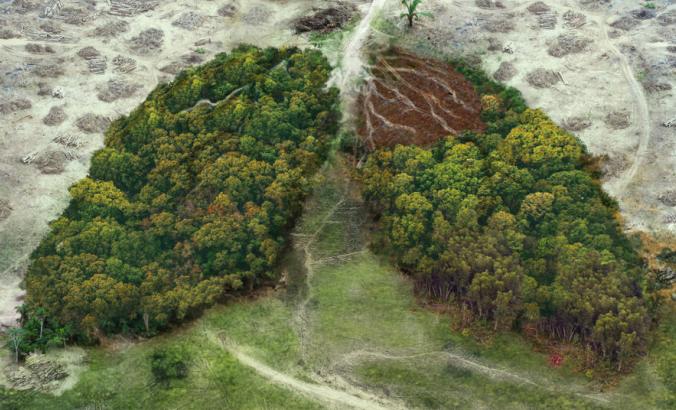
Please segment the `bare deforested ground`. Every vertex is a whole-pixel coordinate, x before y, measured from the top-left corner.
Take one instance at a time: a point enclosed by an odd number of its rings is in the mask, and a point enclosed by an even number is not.
[[[455,135],[465,130],[480,131],[485,128],[480,118],[481,104],[480,99],[470,83],[460,74],[444,63],[418,57],[400,50],[393,51],[377,57],[376,63],[370,69],[372,75],[367,81],[359,100],[359,111],[361,115],[359,134],[371,148],[401,144],[428,144],[449,135]]]

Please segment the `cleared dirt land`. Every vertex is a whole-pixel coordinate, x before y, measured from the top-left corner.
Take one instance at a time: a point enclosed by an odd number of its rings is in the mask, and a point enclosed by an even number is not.
[[[471,84],[460,74],[445,64],[433,60],[420,58],[400,50],[396,50],[389,54],[378,56],[375,65],[369,68],[371,74],[359,99],[360,126],[359,133],[371,148],[404,144],[414,144],[425,145],[433,142],[446,135],[456,135],[464,130],[481,131],[485,128],[480,118],[481,103]]]
[[[676,231],[676,201],[672,201],[676,176],[676,128],[663,126],[676,116],[676,57],[674,46],[676,35],[676,5],[671,1],[653,1],[654,8],[643,7],[642,2],[627,0],[571,0],[549,1],[517,0],[504,1],[482,0],[426,1],[425,9],[433,12],[435,19],[422,19],[409,35],[397,40],[422,51],[455,55],[462,54],[478,63],[497,79],[521,90],[530,106],[543,108],[551,117],[581,138],[591,152],[604,158],[604,186],[619,202],[628,229],[649,232],[672,242]]]

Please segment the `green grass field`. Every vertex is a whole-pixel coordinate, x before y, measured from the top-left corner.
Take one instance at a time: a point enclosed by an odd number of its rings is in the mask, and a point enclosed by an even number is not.
[[[115,351],[98,348],[87,349],[87,367],[74,388],[57,397],[48,394],[20,392],[11,394],[7,392],[0,396],[0,409],[74,409],[78,408],[141,409],[274,409],[289,408],[308,409],[321,408],[318,404],[285,389],[270,384],[252,370],[240,364],[230,355],[206,337],[206,330],[217,329],[236,339],[242,339],[272,365],[289,363],[294,360],[296,342],[294,333],[288,326],[288,308],[278,299],[270,298],[213,309],[201,319],[181,330]],[[148,356],[155,348],[180,345],[190,353],[190,364],[188,377],[165,386],[154,383],[150,372]]]

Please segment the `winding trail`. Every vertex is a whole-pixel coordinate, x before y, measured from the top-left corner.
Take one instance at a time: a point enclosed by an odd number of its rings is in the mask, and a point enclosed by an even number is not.
[[[329,82],[329,86],[337,86],[341,91],[342,103],[345,111],[349,112],[355,101],[360,87],[360,80],[367,76],[367,72],[365,69],[365,60],[363,48],[367,41],[372,30],[371,25],[373,21],[383,9],[388,0],[373,0],[361,21],[354,30],[352,35],[343,50],[343,56],[337,69],[333,72]]]
[[[638,118],[638,129],[640,136],[637,150],[634,156],[634,160],[631,167],[619,177],[616,183],[617,190],[616,195],[620,195],[634,179],[647,153],[651,137],[651,129],[649,109],[643,87],[636,78],[633,70],[627,58],[612,42],[609,37],[605,18],[601,17],[595,17],[594,21],[599,25],[603,35],[601,41],[604,46],[614,54],[618,61],[624,77],[628,84],[633,95],[634,111]]]
[[[582,386],[561,386],[523,375],[511,370],[488,365],[468,355],[443,349],[403,353],[399,354],[384,350],[356,349],[343,354],[331,360],[331,364],[314,373],[317,369],[309,367],[310,376],[314,382],[303,381],[291,375],[275,369],[248,354],[246,347],[226,338],[223,332],[215,333],[207,330],[207,336],[242,363],[273,383],[284,387],[316,400],[338,406],[360,409],[405,409],[405,405],[393,399],[363,387],[352,380],[352,373],[348,369],[362,364],[370,360],[386,360],[399,361],[412,360],[419,361],[427,357],[436,362],[441,361],[453,366],[484,376],[490,379],[512,383],[516,386],[523,386],[556,394],[568,394],[596,402],[601,405],[606,405],[610,402],[606,395],[585,393]],[[294,320],[299,337],[301,358],[307,363],[310,352],[311,327],[310,318],[310,303],[313,297],[313,280],[317,266],[331,262],[343,263],[352,256],[367,253],[367,248],[336,255],[327,255],[319,259],[313,254],[325,228],[335,222],[334,216],[339,212],[350,207],[348,196],[349,183],[339,187],[339,194],[334,203],[328,204],[317,210],[319,214],[317,225],[307,234],[301,232],[294,235],[299,241],[296,246],[304,252],[305,283],[307,290],[302,300],[298,302]],[[335,181],[325,183],[334,184],[339,181]]]
[[[247,354],[238,347],[232,344],[226,343],[223,338],[215,334],[211,333],[207,335],[213,340],[216,339],[217,343],[225,350],[234,356],[239,362],[252,369],[262,376],[275,384],[280,385],[297,392],[334,406],[338,404],[356,409],[373,410],[381,410],[399,408],[396,404],[383,401],[383,403],[371,396],[366,394],[362,396],[356,395],[324,385],[310,383],[298,379],[274,369]]]
[[[398,355],[384,351],[354,350],[338,357],[328,369],[321,369],[327,376],[311,375],[317,383],[308,382],[273,368],[248,354],[245,346],[240,346],[218,334],[210,333],[209,337],[243,364],[271,382],[330,405],[361,409],[392,409],[405,408],[402,404],[371,392],[346,381],[340,374],[341,363],[352,367],[368,360],[417,360],[427,357],[437,360],[445,360],[449,363],[487,377],[554,393],[567,393],[605,405],[610,402],[604,395],[584,393],[574,386],[558,386],[543,380],[536,380],[505,369],[489,366],[461,353],[440,350]],[[296,245],[303,253],[306,291],[302,300],[298,302],[294,319],[299,338],[301,358],[307,362],[311,340],[310,306],[313,296],[312,283],[317,265],[328,262],[344,262],[344,258],[369,251],[365,249],[341,255],[329,255],[317,260],[313,255],[313,248],[318,242],[322,232],[332,221],[337,212],[347,203],[346,192],[342,191],[339,199],[326,210],[317,227],[310,233],[295,233]],[[354,103],[354,96],[357,90],[358,80],[368,75],[368,65],[364,62],[363,48],[369,37],[372,21],[384,7],[388,0],[374,0],[344,49],[344,55],[339,68],[332,74],[331,83],[341,89],[344,109]],[[614,46],[609,37],[603,17],[594,17],[603,32],[603,46],[612,52],[619,60],[623,74],[629,84],[637,105],[637,114],[641,123],[641,139],[633,166],[623,177],[623,186],[627,185],[635,175],[648,145],[650,134],[650,127],[647,101],[626,57]],[[483,12],[506,12],[524,9],[528,4],[522,4],[512,9],[502,10],[476,10]],[[418,109],[410,100],[402,99],[403,105],[409,109]],[[434,101],[425,100],[432,108]],[[387,124],[394,127],[399,124]]]
[[[471,359],[464,355],[443,350],[418,353],[403,355],[397,355],[385,353],[362,350],[357,350],[343,356],[339,362],[350,363],[354,361],[360,361],[364,358],[372,358],[384,360],[405,360],[420,359],[426,357],[435,356],[447,359],[450,362],[459,367],[482,374],[492,379],[506,381],[510,381],[518,384],[527,385],[555,393],[562,393],[561,389],[557,389],[547,385],[539,383],[531,379],[506,370],[488,366]],[[602,404],[607,404],[611,402],[600,394],[589,394],[577,392],[570,392],[574,395],[595,401]]]
[[[234,355],[241,363],[254,369],[258,373],[275,383],[283,385],[301,393],[309,395],[323,401],[333,404],[338,403],[359,409],[385,409],[392,408],[383,406],[371,400],[355,396],[340,390],[334,389],[327,386],[308,383],[291,377],[275,370],[245,354],[235,348],[229,348],[230,353]]]

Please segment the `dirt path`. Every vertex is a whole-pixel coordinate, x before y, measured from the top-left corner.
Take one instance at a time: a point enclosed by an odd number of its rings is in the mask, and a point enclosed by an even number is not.
[[[280,385],[304,395],[334,406],[339,405],[350,408],[367,410],[394,409],[401,408],[398,405],[365,393],[362,395],[353,394],[324,385],[309,383],[298,379],[274,369],[247,354],[240,348],[235,345],[225,342],[223,338],[209,331],[207,336],[235,357],[238,361],[246,366],[251,368],[259,374],[275,384]]]
[[[426,357],[437,357],[444,358],[455,365],[468,370],[482,374],[492,379],[504,381],[509,381],[514,383],[528,385],[556,393],[561,393],[561,390],[515,373],[511,371],[485,365],[477,361],[470,359],[464,355],[447,351],[434,351],[403,355],[399,355],[361,350],[357,350],[345,355],[341,359],[342,363],[354,364],[364,360],[366,358],[372,358],[384,360],[411,360],[415,359],[419,360]],[[595,401],[602,404],[607,404],[611,402],[607,398],[600,394],[589,394],[577,392],[572,392],[574,395]]]
[[[624,76],[630,88],[633,98],[634,113],[637,118],[637,127],[640,135],[632,166],[617,179],[617,194],[622,193],[635,177],[638,170],[642,165],[644,159],[647,153],[651,135],[651,129],[649,109],[643,86],[639,83],[627,58],[612,42],[609,37],[608,32],[607,25],[604,17],[595,17],[594,19],[598,24],[603,35],[601,39],[602,45],[616,56]]]
[[[301,358],[305,359],[307,355],[307,344],[309,328],[309,320],[307,307],[312,297],[312,280],[314,276],[314,260],[312,252],[312,248],[321,232],[326,226],[335,213],[345,201],[341,199],[327,212],[320,225],[313,234],[306,238],[306,242],[301,244],[304,259],[306,294],[302,301],[299,303],[296,315],[296,319],[300,343]]]

